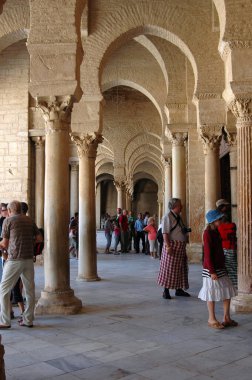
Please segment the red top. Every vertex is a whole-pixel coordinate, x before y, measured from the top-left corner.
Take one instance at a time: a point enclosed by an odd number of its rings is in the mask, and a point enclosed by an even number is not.
[[[203,266],[204,268],[209,270],[210,274],[215,273],[217,269],[224,269],[225,267],[225,259],[223,250],[222,245],[221,237],[217,229],[216,230],[206,229],[203,234],[204,254]]]
[[[227,223],[222,223],[218,228],[219,232],[221,236],[222,242],[222,247],[226,249],[230,249],[235,250],[236,248],[236,240],[237,242],[236,235],[236,224],[234,223],[229,222]]]
[[[118,221],[123,232],[129,231],[128,230],[128,219],[126,215],[120,215],[118,219]]]
[[[144,228],[144,231],[148,232],[148,239],[151,240],[156,240],[157,235],[157,231],[156,227],[150,224],[151,225],[149,225]]]

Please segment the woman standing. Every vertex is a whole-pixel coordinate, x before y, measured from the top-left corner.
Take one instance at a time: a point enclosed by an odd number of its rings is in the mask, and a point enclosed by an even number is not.
[[[227,274],[225,267],[225,261],[221,238],[218,229],[221,223],[221,220],[224,215],[217,210],[211,210],[206,213],[207,225],[203,235],[203,247],[204,251],[203,270],[202,274],[203,280],[203,284],[198,297],[202,300],[207,302],[208,311],[209,315],[208,320],[208,326],[215,329],[222,329],[225,327],[236,326],[239,324],[230,318],[230,302],[232,297],[236,295],[236,291],[232,283]],[[222,324],[217,319],[215,313],[215,301],[223,301],[224,314]]]

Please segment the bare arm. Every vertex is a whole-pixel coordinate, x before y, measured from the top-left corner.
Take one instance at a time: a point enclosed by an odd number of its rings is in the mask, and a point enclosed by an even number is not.
[[[7,251],[9,244],[9,239],[3,238],[3,239],[0,243],[0,249],[4,250],[2,251]],[[7,260],[8,256],[8,253],[7,252],[3,252],[2,255],[3,259],[6,260]]]
[[[167,233],[163,233],[164,244],[166,245],[167,249],[169,254],[172,254],[172,249],[170,241],[169,234]]]

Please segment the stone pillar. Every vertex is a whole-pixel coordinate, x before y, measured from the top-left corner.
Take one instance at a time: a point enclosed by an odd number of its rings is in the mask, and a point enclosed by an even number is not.
[[[44,228],[44,198],[45,176],[45,138],[41,136],[32,138],[35,142],[35,219],[36,223],[39,228]]]
[[[41,314],[74,314],[81,310],[82,304],[80,300],[74,296],[74,292],[70,287],[70,278],[68,244],[69,204],[69,120],[69,97],[59,101],[57,99],[40,102],[39,106],[42,111],[46,126],[45,130],[46,134],[45,153],[45,221],[44,225],[45,233],[45,250],[44,259],[45,281],[45,287],[36,306],[36,313]]]
[[[223,125],[219,125],[211,126],[202,125],[199,129],[199,135],[203,143],[203,149],[205,157],[205,212],[211,209],[216,209],[216,201],[220,198],[221,194],[220,173],[220,161],[219,154],[220,144],[222,137]]]
[[[96,223],[95,219],[96,215],[95,205],[96,207],[95,196],[95,162],[98,144],[102,142],[103,140],[102,136],[97,133],[83,135],[71,134],[71,139],[76,143],[79,159],[79,251],[78,274],[78,280],[83,281],[95,281],[100,280],[97,273],[96,229]]]
[[[164,166],[164,210],[165,215],[168,211],[168,203],[170,198],[172,198],[172,161],[171,157],[168,157],[163,155],[161,159]]]
[[[237,120],[237,139],[238,175],[237,179],[238,221],[238,296],[232,299],[232,308],[238,312],[252,312],[252,209],[251,205],[252,201],[252,167],[251,163],[252,151],[252,113],[251,111],[252,99],[244,99],[240,98],[235,100],[229,105]]]
[[[70,164],[71,169],[70,174],[70,217],[74,216],[74,212],[78,212],[79,207],[78,202],[78,180],[79,166],[78,162],[74,161],[71,161]]]
[[[231,196],[231,209],[232,221],[237,224],[237,171],[237,134],[236,130],[231,132],[229,130],[225,129],[226,135],[225,139],[230,148],[229,154],[230,160],[230,174]]]
[[[186,220],[185,216],[186,214],[186,154],[185,145],[187,138],[188,134],[185,132],[168,132],[168,137],[172,144],[172,197],[181,199],[183,205],[182,216],[185,222]]]
[[[96,228],[99,229],[101,228],[101,182],[99,182],[96,187]]]

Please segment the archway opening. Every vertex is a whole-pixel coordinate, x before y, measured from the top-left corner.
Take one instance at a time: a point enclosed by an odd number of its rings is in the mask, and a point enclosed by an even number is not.
[[[134,190],[132,206],[132,210],[135,215],[139,212],[145,213],[147,211],[152,215],[157,215],[158,213],[158,187],[156,183],[152,180],[151,179],[143,178],[144,179],[140,179],[135,183],[134,188]]]

